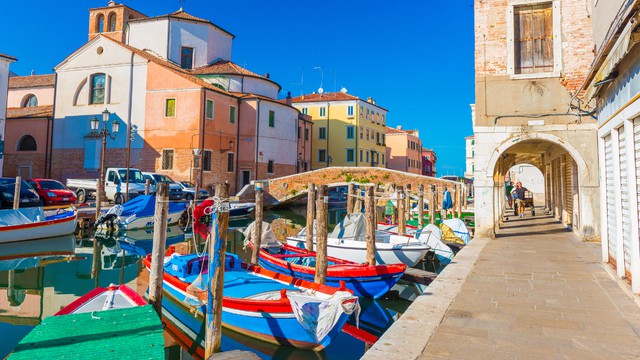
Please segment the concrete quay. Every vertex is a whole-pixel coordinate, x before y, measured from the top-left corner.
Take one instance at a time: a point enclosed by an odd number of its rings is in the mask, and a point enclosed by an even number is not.
[[[583,242],[552,217],[541,215],[536,217],[514,218],[505,222],[495,239],[476,238],[459,253],[454,260],[364,356],[363,359],[606,359],[640,359],[640,300],[630,292],[628,284],[618,282],[601,262],[599,244]]]

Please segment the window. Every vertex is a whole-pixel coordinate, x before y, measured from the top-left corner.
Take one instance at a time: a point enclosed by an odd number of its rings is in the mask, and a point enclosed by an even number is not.
[[[364,109],[361,105],[359,109],[360,109],[360,115],[362,116],[364,112]]]
[[[513,41],[514,47],[514,74],[525,74],[549,72],[554,72],[554,47],[553,18],[552,3],[542,3],[544,4],[526,5],[514,7],[514,37]]]
[[[211,171],[211,162],[212,152],[209,150],[205,150],[203,153],[202,159],[202,163],[203,171]]]
[[[318,162],[326,162],[326,149],[319,149],[318,152]]]
[[[409,159],[407,159],[407,167],[411,167],[411,160]]]
[[[348,106],[347,109],[347,116],[352,117],[354,114],[354,107],[352,106]]]
[[[230,106],[229,115],[229,122],[233,124],[235,124],[236,120],[236,107],[232,106]]]
[[[305,132],[305,140],[309,140],[309,129],[305,127],[304,134]]]
[[[162,151],[162,169],[165,170],[172,170],[173,168],[173,164],[174,150],[170,149],[165,149],[163,150]]]
[[[318,116],[322,117],[326,116],[326,107],[320,107],[320,111],[319,113],[320,115]]]
[[[91,77],[91,104],[105,104],[105,88],[106,78],[105,74],[96,74]]]
[[[366,129],[366,140],[369,141],[369,129]]]
[[[175,98],[171,98],[169,99],[165,99],[165,117],[175,117],[176,113],[176,100]]]
[[[353,163],[355,160],[355,153],[354,149],[347,149],[346,152],[346,161],[350,163]]]
[[[32,94],[29,94],[25,99],[23,102],[22,108],[23,107],[33,107],[38,106],[38,101],[36,96]]]
[[[382,163],[384,166],[385,162],[385,156],[386,155],[382,154]]]
[[[376,132],[376,141],[379,145],[380,141],[380,133]]]
[[[359,138],[362,139],[363,139],[363,128],[361,127],[359,127]]]
[[[369,151],[367,151],[366,154],[366,162],[369,163]]]
[[[275,128],[275,115],[274,111],[269,111],[269,127]]]
[[[359,161],[362,162],[363,162],[363,152],[361,149],[359,152]]]
[[[25,135],[18,141],[17,151],[36,151],[37,149],[37,145],[36,141],[34,137],[30,135]]]
[[[326,127],[322,127],[318,128],[318,139],[322,140],[326,139]]]
[[[227,152],[227,172],[233,172],[235,167],[234,160],[234,153],[229,152],[228,154]]]
[[[186,69],[192,69],[193,61],[193,48],[189,47],[182,47],[181,50],[181,68]]]
[[[355,130],[354,126],[347,126],[347,131],[346,138],[349,139],[354,139],[355,136],[354,135]]]
[[[304,107],[303,109],[302,107],[302,114],[307,115],[308,115],[308,108]]]
[[[386,143],[386,139],[385,134],[382,134],[382,145],[385,145]]]
[[[116,31],[116,21],[117,23],[116,15],[115,13],[111,13],[109,16],[108,21],[108,30],[109,32],[113,32]]]
[[[366,119],[369,119],[370,117],[370,110],[368,109],[366,109]]]
[[[297,137],[300,141],[301,137],[301,126],[298,126],[297,129]]]
[[[274,161],[272,160],[268,160],[267,169],[267,173],[269,174],[273,174],[274,172]]]
[[[206,102],[205,117],[208,119],[213,119],[214,117],[214,101],[210,99],[207,99]]]
[[[100,33],[104,32],[104,16],[103,14],[99,14],[96,20],[96,27],[95,32]]]
[[[385,125],[385,116],[383,113],[382,118],[382,125]]]

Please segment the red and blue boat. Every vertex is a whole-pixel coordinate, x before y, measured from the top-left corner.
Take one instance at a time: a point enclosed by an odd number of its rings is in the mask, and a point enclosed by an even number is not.
[[[326,347],[340,331],[358,305],[358,299],[345,287],[338,288],[313,283],[244,263],[235,255],[227,254],[225,260],[224,283],[222,306],[222,325],[227,329],[267,342],[299,348],[319,351]],[[163,294],[163,317],[171,322],[172,326],[187,336],[183,340],[195,352],[204,345],[206,302],[207,291],[202,289],[199,284],[209,284],[208,255],[200,256],[196,254],[184,255],[173,254],[164,262]],[[148,270],[152,264],[150,255],[143,260]]]
[[[341,281],[345,283],[346,287],[354,292],[358,296],[376,299],[384,295],[391,289],[404,273],[406,269],[406,264],[388,264],[371,266],[367,264],[362,264],[329,256],[327,258],[328,265],[326,277],[326,284],[330,286],[340,286]],[[313,281],[315,276],[316,253],[282,243],[281,246],[275,247],[262,248],[259,254],[260,265],[267,269],[296,278]],[[249,241],[249,245],[253,247],[253,243]]]

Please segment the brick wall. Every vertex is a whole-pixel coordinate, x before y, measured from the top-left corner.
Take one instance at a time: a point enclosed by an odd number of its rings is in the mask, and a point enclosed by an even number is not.
[[[4,158],[3,169],[3,177],[14,177],[19,175],[28,176],[26,170],[23,170],[20,175],[18,172],[20,166],[31,166],[31,177],[35,178],[38,177],[46,177],[45,171],[46,167],[45,160],[45,155],[31,152],[26,152],[19,154],[6,154]]]

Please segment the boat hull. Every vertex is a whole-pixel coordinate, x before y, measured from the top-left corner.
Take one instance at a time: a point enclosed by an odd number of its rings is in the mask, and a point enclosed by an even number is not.
[[[68,217],[52,220],[48,220],[40,222],[25,224],[0,227],[0,243],[6,243],[23,241],[46,238],[61,236],[74,233],[77,223],[77,213],[75,212]]]
[[[152,228],[154,225],[154,215],[138,217],[129,222],[125,221],[120,221],[120,227],[125,230],[132,230],[137,229]],[[182,209],[181,211],[169,212],[167,218],[167,225],[177,224],[183,211]]]
[[[230,208],[229,213],[229,217],[231,218],[235,218],[250,217],[255,208],[254,204],[247,203],[247,204],[232,205]]]

